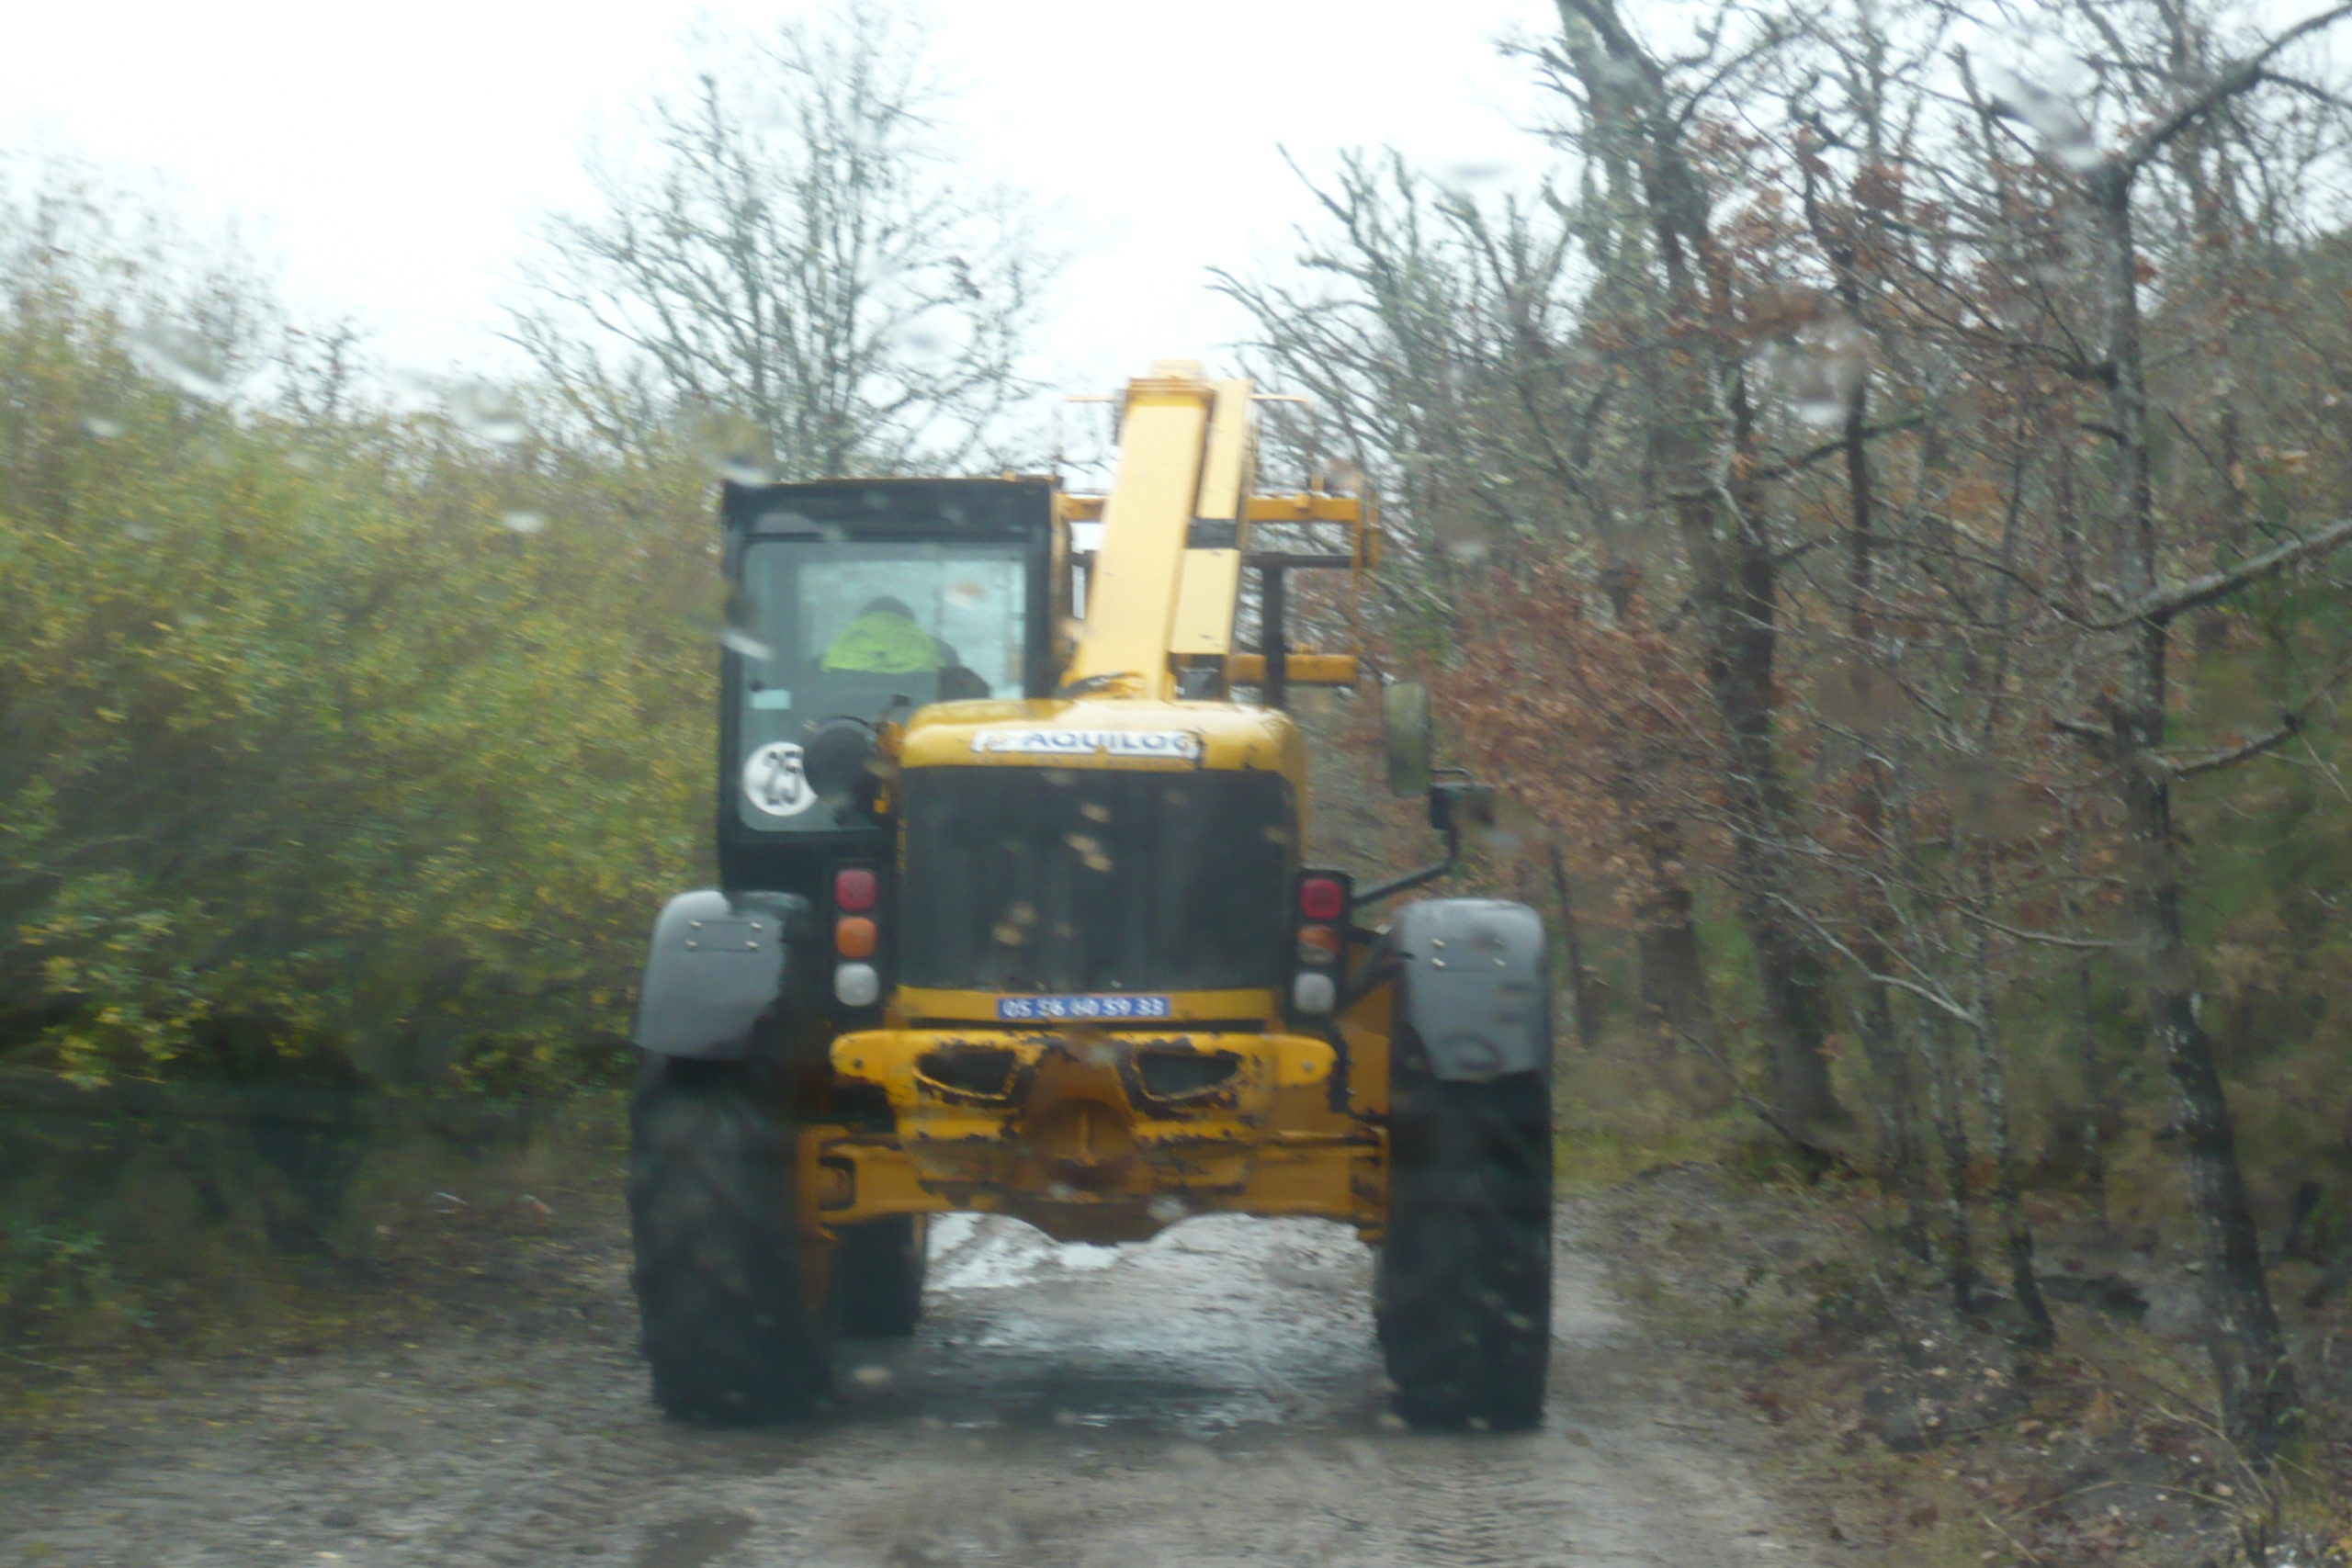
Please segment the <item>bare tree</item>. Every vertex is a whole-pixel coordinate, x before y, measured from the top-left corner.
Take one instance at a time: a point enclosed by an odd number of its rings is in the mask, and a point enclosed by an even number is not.
[[[1550,75],[1575,119],[1567,138],[1603,173],[1611,201],[1629,228],[1621,274],[1647,347],[1644,375],[1655,411],[1646,459],[1667,481],[1668,507],[1683,548],[1702,657],[1724,736],[1720,777],[1742,919],[1754,955],[1776,1119],[1783,1133],[1819,1159],[1840,1147],[1851,1119],[1833,1089],[1826,1048],[1834,1020],[1828,954],[1797,913],[1805,897],[1791,847],[1799,837],[1799,808],[1781,750],[1781,565],[1787,543],[1775,533],[1767,502],[1761,421],[1749,382],[1740,247],[1720,231],[1714,209],[1735,179],[1698,150],[1709,101],[1785,39],[1781,22],[1759,20],[1744,39],[1711,33],[1701,59],[1666,61],[1627,24],[1615,0],[1558,0],[1562,39]]]
[[[1317,196],[1335,233],[1304,255],[1301,279],[1227,288],[1259,321],[1259,350],[1321,393],[1389,479],[1428,589],[1397,619],[1440,628],[1468,747],[1572,829],[1562,847],[1626,884],[1696,889],[1746,937],[1724,997],[1755,1008],[1768,1121],[1821,1155],[1844,1154],[1842,1100],[1878,1115],[1880,1172],[1903,1196],[1905,1240],[1943,1253],[1957,1309],[2042,1347],[2054,1336],[2025,1204],[2034,1131],[2078,1143],[2101,1213],[2106,1140],[2133,1078],[2129,1044],[2091,999],[2128,976],[2171,1089],[2224,1427],[2256,1460],[2294,1429],[2297,1395],[2222,1081],[2229,1053],[2270,1048],[2248,1004],[2211,1010],[2227,976],[2192,943],[2194,905],[2230,919],[2225,888],[2200,891],[2179,785],[2296,750],[2335,780],[2304,735],[2352,677],[2324,583],[2340,595],[2352,350],[2336,301],[2348,268],[2340,185],[2352,111],[2326,61],[2289,52],[2352,9],[2344,0],[2267,35],[2198,0],[1789,8],[1741,0],[1700,8],[1677,55],[1645,39],[1619,0],[1560,0],[1557,38],[1524,51],[1561,96],[1567,170],[1524,209],[1436,193],[1394,161],[1358,160]],[[2063,993],[2087,1109],[2047,1106],[2020,1066],[2048,1049],[2036,1010]],[[2260,638],[2255,695],[2238,669]]]
[[[1653,570],[1673,578],[1671,553],[1622,523],[1597,470],[1638,468],[1623,450],[1598,450],[1626,378],[1585,340],[1594,313],[1574,257],[1594,240],[1576,204],[1550,189],[1479,197],[1425,178],[1395,154],[1346,156],[1329,184],[1308,184],[1328,229],[1305,234],[1294,276],[1250,279],[1218,272],[1218,287],[1253,318],[1252,353],[1282,383],[1312,389],[1341,443],[1363,453],[1387,497],[1394,551],[1381,584],[1396,624],[1441,623],[1454,648],[1482,637],[1498,624],[1464,596],[1469,584],[1509,574],[1525,590],[1513,604],[1535,618],[1510,630],[1544,667],[1519,678],[1517,699],[1482,685],[1481,660],[1472,659],[1444,684],[1485,718],[1475,728],[1483,763],[1510,772],[1523,798],[1544,809],[1563,839],[1594,860],[1608,860],[1633,933],[1640,1032],[1654,1043],[1717,1045],[1690,886],[1687,792],[1659,790],[1689,739],[1654,691],[1594,690],[1577,671],[1638,645],[1660,650],[1642,583]],[[1611,734],[1611,741],[1562,759],[1556,740],[1590,724]],[[1568,702],[1564,714],[1525,700],[1529,683],[1549,684]],[[1564,843],[1551,842],[1562,919],[1568,919]],[[1579,991],[1578,1014],[1598,1031],[1599,992]],[[1631,851],[1623,857],[1598,853],[1600,839]]]
[[[2273,78],[2273,63],[2285,46],[2352,13],[2340,3],[2290,28],[2237,60],[2171,87],[2174,101],[2112,152],[2066,159],[2079,175],[2100,236],[2100,289],[2107,335],[2096,378],[2105,385],[2115,460],[2111,503],[2122,613],[2098,629],[2120,633],[2129,644],[2120,691],[2102,699],[2099,723],[2066,723],[2108,762],[2118,804],[2139,854],[2130,899],[2132,936],[2143,965],[2143,997],[2154,1036],[2173,1080],[2191,1195],[2207,1256],[2205,1289],[2208,1337],[2230,1436],[2259,1455],[2272,1453],[2300,1418],[2292,1369],[2270,1294],[2214,1049],[2199,1016],[2195,962],[2182,918],[2185,848],[2173,807],[2173,783],[2260,752],[2299,730],[2302,713],[2290,709],[2274,729],[2218,755],[2184,761],[2165,754],[2172,623],[2255,581],[2352,540],[2352,521],[2325,526],[2227,570],[2184,583],[2169,578],[2154,486],[2152,431],[2157,416],[2149,393],[2133,194],[2143,171],[2203,123]]]
[[[653,425],[684,419],[726,460],[793,478],[962,465],[987,452],[1010,405],[1028,390],[1018,367],[1057,263],[1035,240],[1035,221],[1019,198],[957,168],[936,118],[944,101],[911,18],[888,6],[841,6],[816,25],[790,21],[762,36],[724,38],[711,52],[726,62],[645,107],[641,142],[591,163],[604,211],[554,220],[510,333],[576,413],[608,439],[628,445]]]

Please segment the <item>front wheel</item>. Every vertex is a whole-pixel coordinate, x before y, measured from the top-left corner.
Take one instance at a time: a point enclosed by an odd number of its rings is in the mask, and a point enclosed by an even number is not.
[[[1398,1416],[1415,1427],[1520,1430],[1541,1424],[1550,1344],[1552,1168],[1548,1081],[1531,1073],[1486,1083],[1400,1081],[1392,1119],[1389,1214],[1374,1277],[1375,1322]]]
[[[829,1391],[830,1361],[824,1314],[812,1309],[802,1234],[795,1213],[791,1130],[776,1076],[763,1066],[652,1057],[630,1103],[629,1204],[643,1352],[650,1367],[655,1402],[672,1417],[736,1426],[802,1416]]]

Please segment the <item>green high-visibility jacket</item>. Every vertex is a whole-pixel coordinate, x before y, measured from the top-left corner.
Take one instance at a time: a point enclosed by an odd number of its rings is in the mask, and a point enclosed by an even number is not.
[[[861,615],[831,641],[821,660],[823,670],[883,673],[931,672],[942,667],[938,643],[910,620],[885,610]]]

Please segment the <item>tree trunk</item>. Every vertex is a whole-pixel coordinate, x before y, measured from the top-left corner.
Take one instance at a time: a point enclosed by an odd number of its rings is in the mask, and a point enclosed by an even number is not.
[[[1704,669],[1724,735],[1717,772],[1731,838],[1738,908],[1757,967],[1770,1085],[1776,1122],[1816,1167],[1834,1160],[1852,1122],[1831,1088],[1826,1047],[1831,1017],[1826,959],[1796,912],[1802,894],[1787,847],[1796,836],[1795,813],[1777,748],[1778,568],[1757,496],[1729,497],[1711,482],[1704,464],[1686,460],[1664,466],[1683,475],[1685,489],[1676,503],[1703,639]],[[1717,424],[1736,470],[1756,467],[1751,431],[1735,386],[1729,409],[1717,411],[1703,387],[1686,388],[1685,420]],[[1696,321],[1700,305],[1684,291],[1683,320]],[[1672,442],[1671,423],[1657,437]]]
[[[1958,1067],[1950,1045],[1951,1021],[1939,1012],[1922,1024],[1919,1036],[1926,1062],[1928,1105],[1943,1156],[1947,1237],[1947,1278],[1956,1313],[1973,1318],[1978,1311],[1970,1186],[1971,1149],[1965,1122],[1964,1096],[1956,1075]]]
[[[1884,858],[1889,764],[1879,752],[1873,705],[1878,689],[1894,684],[1880,653],[1877,621],[1876,493],[1868,445],[1869,378],[1859,376],[1846,406],[1842,434],[1849,498],[1848,571],[1849,660],[1856,688],[1854,724],[1864,747],[1854,808],[1864,856]],[[1929,1256],[1927,1205],[1921,1162],[1913,1134],[1917,1099],[1908,1055],[1896,1038],[1892,997],[1885,986],[1869,985],[1860,1003],[1856,1020],[1864,1055],[1878,1085],[1878,1177],[1882,1189],[1900,1194],[1905,1210],[1902,1242],[1922,1262]],[[1889,974],[1890,910],[1877,880],[1867,875],[1852,879],[1863,908],[1852,948],[1860,966],[1868,974]],[[1843,303],[1859,318],[1862,303],[1849,244],[1831,247]]]
[[[1546,853],[1563,935],[1574,1018],[1578,1047],[1589,1053],[1601,1045],[1604,1027],[1598,982],[1585,954],[1580,920],[1576,908],[1565,857],[1556,840],[1546,843]]]
[[[1798,914],[1803,893],[1790,850],[1797,819],[1777,748],[1778,544],[1763,516],[1755,477],[1764,468],[1743,378],[1750,344],[1732,330],[1736,268],[1713,229],[1713,195],[1682,141],[1689,118],[1674,111],[1664,92],[1665,68],[1624,26],[1614,0],[1558,0],[1566,48],[1587,91],[1596,153],[1654,243],[1657,273],[1629,274],[1623,279],[1655,312],[1656,352],[1645,378],[1657,392],[1648,426],[1648,461],[1672,490],[1674,513],[1690,573],[1708,682],[1724,736],[1719,766],[1742,919],[1757,966],[1775,1123],[1817,1168],[1835,1160],[1851,1123],[1832,1089],[1826,1049],[1831,1015],[1826,955]]]
[[[1677,1047],[1693,1043],[1711,1049],[1715,1043],[1702,957],[1692,918],[1693,898],[1686,872],[1681,822],[1672,816],[1651,816],[1637,820],[1631,833],[1641,878],[1633,892],[1640,1009],[1645,1029]]]
[[[2055,1343],[2055,1325],[2039,1285],[2031,1228],[2024,1211],[2000,1041],[1992,1016],[1994,1002],[1988,935],[1982,924],[1971,921],[1967,939],[1972,1029],[1976,1055],[1979,1090],[1995,1161],[1995,1206],[2001,1222],[2013,1297],[2023,1319],[2020,1342],[2038,1348]],[[1974,850],[1977,893],[1981,902],[1990,905],[1993,878],[1982,847]]]
[[[2076,963],[2075,971],[2080,1033],[2079,1047],[2085,1108],[2082,1131],[2086,1190],[2095,1221],[2103,1234],[2110,1224],[2106,1134],[2111,1092],[2093,1007],[2094,989],[2090,964],[2086,959]]]
[[[2143,997],[2153,1037],[2174,1086],[2181,1147],[2203,1253],[2205,1328],[2229,1438],[2259,1459],[2275,1453],[2300,1423],[2295,1377],[2273,1303],[2235,1145],[2233,1125],[2210,1038],[2199,1022],[2195,955],[2187,942],[2181,915],[2181,845],[2171,810],[2171,774],[2161,750],[2165,738],[2169,620],[2147,611],[2132,624],[2122,693],[2112,704],[2109,769],[2138,870],[2128,893],[2132,933],[2143,967]],[[2150,413],[2136,295],[2138,265],[2131,202],[2132,169],[2110,163],[2087,182],[2103,232],[2111,420],[2117,439],[2116,518],[2130,603],[2153,604],[2162,580],[2148,438]]]

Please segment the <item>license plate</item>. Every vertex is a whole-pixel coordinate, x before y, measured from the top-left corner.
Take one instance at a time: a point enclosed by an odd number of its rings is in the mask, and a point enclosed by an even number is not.
[[[997,999],[997,1018],[1008,1021],[1035,1021],[1140,1020],[1164,1021],[1173,1016],[1168,996],[1127,995],[1077,995],[1073,996],[1007,997]]]

